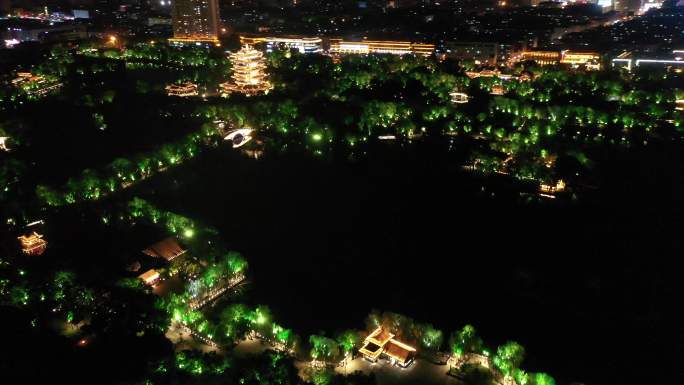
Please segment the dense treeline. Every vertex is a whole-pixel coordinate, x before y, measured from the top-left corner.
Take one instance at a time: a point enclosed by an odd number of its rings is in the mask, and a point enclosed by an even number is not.
[[[521,68],[511,77],[487,76],[472,78],[451,63],[438,63],[424,58],[385,56],[350,56],[336,62],[325,56],[274,52],[268,56],[272,79],[277,88],[269,95],[247,98],[236,95],[227,100],[198,101],[195,115],[204,119],[203,127],[179,142],[160,146],[157,151],[135,157],[128,166],[125,159],[118,159],[103,170],[88,170],[59,189],[39,186],[38,195],[42,202],[57,206],[96,198],[129,185],[171,165],[195,156],[212,132],[217,132],[215,121],[221,121],[236,127],[255,127],[269,150],[305,149],[318,156],[335,153],[362,154],[366,144],[385,138],[401,142],[429,138],[441,138],[468,143],[470,166],[485,172],[497,172],[546,183],[562,179],[577,184],[593,182],[602,170],[597,156],[607,150],[617,152],[679,139],[684,128],[684,113],[675,109],[675,100],[682,98],[682,74],[625,74],[609,71],[588,73],[549,68]],[[79,54],[109,59],[121,58],[191,66],[216,62],[215,52],[200,50],[174,50],[159,44],[141,44],[105,55],[114,49],[82,49]],[[449,93],[456,90],[470,95],[467,104],[452,104]],[[92,114],[96,126],[107,127],[107,117],[99,112]],[[100,99],[116,103],[116,97],[104,95]],[[494,87],[500,87],[496,95],[490,95]],[[70,55],[61,51],[59,58]]]

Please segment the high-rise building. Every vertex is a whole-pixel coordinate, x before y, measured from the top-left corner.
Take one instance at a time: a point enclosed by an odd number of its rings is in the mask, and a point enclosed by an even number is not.
[[[176,43],[180,44],[189,43],[195,43],[199,44],[206,43],[218,44],[219,19],[218,0],[174,0],[172,13],[173,19],[174,38],[170,39],[170,43]]]

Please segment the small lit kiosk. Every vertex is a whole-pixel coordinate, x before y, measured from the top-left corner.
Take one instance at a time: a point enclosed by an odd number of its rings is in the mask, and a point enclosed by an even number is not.
[[[43,235],[38,234],[35,230],[32,234],[28,235],[23,235],[17,238],[20,242],[22,249],[23,253],[27,255],[39,255],[43,254],[47,246],[47,242],[43,239]]]
[[[233,67],[233,72],[231,81],[224,83],[220,85],[222,96],[227,96],[233,93],[240,93],[249,96],[256,95],[262,93],[268,93],[274,86],[267,80],[266,64],[263,53],[254,49],[250,45],[245,45],[238,51],[230,55]]]
[[[198,95],[198,85],[190,82],[180,84],[170,84],[165,87],[168,96],[185,97],[190,97]]]
[[[365,339],[364,344],[359,351],[366,359],[372,362],[376,362],[381,358],[386,357],[392,364],[405,368],[411,365],[415,357],[416,349],[406,344],[394,339],[394,334],[388,332],[381,327],[379,327],[374,331]]]
[[[138,276],[138,278],[142,280],[144,284],[149,285],[147,286],[152,286],[159,280],[160,276],[160,275],[156,270],[152,269],[151,269]]]

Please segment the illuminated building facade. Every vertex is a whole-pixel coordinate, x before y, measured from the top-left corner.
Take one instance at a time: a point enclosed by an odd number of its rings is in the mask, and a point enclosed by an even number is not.
[[[195,83],[187,82],[182,84],[171,84],[166,86],[165,89],[168,96],[187,97],[194,96],[198,96],[198,87]]]
[[[265,60],[262,52],[258,51],[247,45],[242,47],[240,50],[230,55],[233,66],[233,73],[231,81],[221,84],[222,95],[226,96],[232,93],[241,93],[249,96],[261,93],[268,93],[273,87],[267,78]]]
[[[18,239],[21,245],[23,253],[29,255],[41,255],[45,251],[47,246],[47,242],[43,239],[43,235],[38,234],[35,230],[32,234],[19,236]]]
[[[173,44],[211,44],[218,45],[219,16],[218,5],[218,0],[175,0],[172,9],[174,37],[168,41]]]
[[[341,39],[330,39],[330,45],[329,52],[333,54],[388,54],[401,55],[412,54],[426,56],[430,56],[434,54],[435,48],[434,44],[427,44],[402,41],[373,41],[369,40],[353,41],[348,41]]]
[[[588,69],[600,69],[600,55],[595,52],[583,52],[567,50],[561,51],[538,51],[523,51],[517,56],[516,61],[533,61],[542,66],[562,64],[569,65],[575,67],[584,66]]]
[[[628,51],[622,53],[610,61],[613,68],[623,68],[631,72],[635,67],[646,68],[661,69],[672,70],[678,72],[684,71],[684,50],[674,50],[671,55],[662,56],[640,57]]]
[[[556,51],[525,51],[521,52],[518,61],[533,61],[542,66],[549,65],[555,65],[559,63],[561,58],[560,52]]]
[[[254,46],[258,44],[265,44],[267,52],[271,52],[275,50],[280,50],[284,49],[291,50],[295,50],[303,54],[320,53],[323,51],[322,44],[322,39],[318,37],[302,37],[294,36],[272,37],[256,37],[240,36],[240,41],[243,46],[246,45]]]
[[[593,69],[597,70],[600,69],[600,54],[593,52],[579,52],[566,50],[561,52],[560,64],[568,64],[575,67],[581,65],[585,66],[589,69]]]
[[[374,331],[365,339],[362,348],[358,350],[366,359],[372,362],[377,362],[379,358],[384,357],[388,358],[393,365],[397,365],[405,368],[411,365],[415,358],[416,354],[416,349],[394,338],[394,334],[388,332],[381,327],[379,327]]]

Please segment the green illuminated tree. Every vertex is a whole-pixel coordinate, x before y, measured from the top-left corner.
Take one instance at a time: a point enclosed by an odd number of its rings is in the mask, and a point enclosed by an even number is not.
[[[311,346],[310,353],[311,358],[315,360],[330,362],[337,362],[340,357],[340,349],[338,343],[334,340],[323,336],[315,335],[311,335],[309,338],[309,342]]]
[[[481,338],[477,334],[475,328],[471,325],[465,325],[461,330],[456,332],[451,336],[450,341],[452,352],[458,355],[469,353],[481,353],[484,348],[484,344]]]
[[[509,376],[514,375],[516,369],[518,369],[524,360],[525,350],[521,345],[513,341],[509,341],[503,345],[499,346],[493,359],[494,364],[504,375]]]
[[[555,379],[549,375],[545,373],[535,373],[530,376],[532,380],[532,384],[537,385],[556,385]]]
[[[420,340],[421,346],[425,349],[431,351],[439,351],[443,341],[443,335],[442,331],[435,329],[431,324],[425,324],[420,327],[421,331]]]
[[[337,340],[338,343],[345,355],[351,353],[354,349],[361,341],[360,335],[357,331],[351,330],[347,330],[338,335]]]

